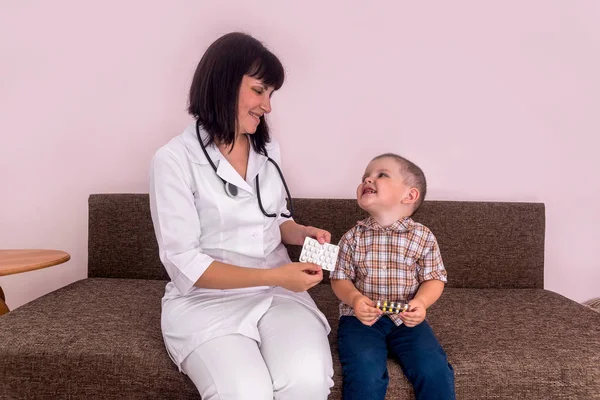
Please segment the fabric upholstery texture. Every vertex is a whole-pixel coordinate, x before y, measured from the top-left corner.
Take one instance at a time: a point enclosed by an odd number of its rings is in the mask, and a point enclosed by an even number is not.
[[[555,293],[543,289],[544,205],[529,203],[492,203],[427,201],[414,219],[428,226],[437,237],[449,276],[449,282],[440,300],[428,310],[428,319],[455,370],[457,399],[600,399],[600,314]],[[160,263],[150,217],[147,194],[105,194],[90,196],[89,278],[71,284],[14,310],[0,318],[0,399],[200,399],[195,387],[185,375],[178,372],[166,353],[160,330],[160,303],[167,277]],[[364,215],[352,199],[297,199],[294,204],[297,222],[329,229],[335,242]],[[342,379],[337,350],[338,301],[327,283],[322,283],[309,291],[333,327],[330,338],[335,370],[335,384],[330,399],[340,399]],[[414,394],[397,361],[389,358],[390,383],[387,399],[414,398]],[[292,246],[289,251],[294,258],[298,256],[300,247]]]

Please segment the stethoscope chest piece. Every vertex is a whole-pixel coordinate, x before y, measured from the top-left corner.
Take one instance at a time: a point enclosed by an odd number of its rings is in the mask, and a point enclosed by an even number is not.
[[[237,197],[239,191],[238,187],[226,181],[218,175],[217,168],[209,156],[201,137],[199,129],[200,122],[196,120],[196,132],[199,143],[205,156],[215,173],[223,183],[226,194],[231,198]],[[277,170],[286,192],[289,202],[289,214],[280,213],[279,216],[286,218],[291,218],[293,213],[292,198],[284,178],[282,171],[275,161],[266,155],[267,161],[273,164]],[[269,217],[277,217],[278,213],[268,213],[263,209],[260,193],[259,175],[257,173],[256,178],[256,193],[259,207],[264,216]]]
[[[234,198],[237,196],[238,192],[238,187],[228,182],[225,182],[225,190],[227,194],[230,198]]]

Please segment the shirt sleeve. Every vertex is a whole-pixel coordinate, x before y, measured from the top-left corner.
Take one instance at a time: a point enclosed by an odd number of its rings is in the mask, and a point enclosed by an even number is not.
[[[443,262],[437,241],[432,232],[425,228],[425,246],[420,258],[417,260],[419,283],[428,280],[439,280],[443,282],[447,282],[447,272],[444,266]]]
[[[171,279],[181,294],[186,294],[191,291],[195,283],[214,260],[203,252],[199,244],[201,230],[199,217],[195,204],[193,192],[190,185],[191,177],[186,175],[180,159],[166,148],[161,148],[152,159],[150,171],[150,204],[153,223],[159,249],[159,256]]]
[[[353,259],[355,248],[355,242],[354,238],[356,227],[346,233],[341,239],[339,243],[339,251],[335,269],[330,274],[330,279],[345,280],[355,280],[356,274]]]

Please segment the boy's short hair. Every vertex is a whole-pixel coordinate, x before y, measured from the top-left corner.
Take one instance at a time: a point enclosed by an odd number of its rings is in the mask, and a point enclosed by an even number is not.
[[[415,204],[413,211],[413,213],[419,209],[425,198],[427,191],[427,184],[425,176],[421,168],[409,160],[401,156],[394,153],[385,153],[375,157],[372,161],[383,158],[391,158],[398,162],[400,166],[400,171],[404,178],[406,184],[419,190],[420,195]]]

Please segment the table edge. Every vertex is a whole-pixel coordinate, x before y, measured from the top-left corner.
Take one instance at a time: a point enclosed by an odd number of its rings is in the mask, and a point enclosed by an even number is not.
[[[0,270],[0,276],[5,276],[42,269],[61,264],[66,262],[71,259],[71,255],[63,251],[66,254],[60,258],[36,264],[29,267],[23,268],[23,267],[4,270]]]

